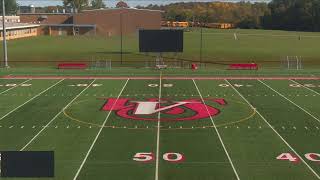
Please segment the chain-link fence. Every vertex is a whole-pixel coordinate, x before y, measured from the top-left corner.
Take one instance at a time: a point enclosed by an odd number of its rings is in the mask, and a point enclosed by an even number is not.
[[[283,70],[284,57],[298,57],[302,60],[299,63],[303,69],[320,69],[320,51],[316,51],[320,34],[316,33],[306,33],[275,31],[253,30],[243,30],[233,29],[225,30],[194,28],[187,28],[184,33],[184,49],[183,53],[163,53],[162,57],[168,68],[190,68],[191,64],[196,63],[199,68],[226,70],[230,64],[241,63],[257,63],[260,69],[274,69]],[[139,52],[139,42],[138,31],[137,33],[109,36],[42,36],[8,41],[8,55],[10,67],[37,67],[56,68],[58,63],[69,62],[85,62],[90,68],[94,67],[97,69],[105,69],[126,67],[139,68],[154,68],[158,53],[143,53]],[[124,33],[127,26],[123,25]]]

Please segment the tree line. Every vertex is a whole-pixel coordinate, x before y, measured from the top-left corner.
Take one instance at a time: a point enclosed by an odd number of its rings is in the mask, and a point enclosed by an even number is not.
[[[160,5],[137,6],[137,8],[160,10],[164,11],[163,16],[163,20],[174,21],[182,21],[206,23],[231,23],[239,28],[262,29],[277,29],[284,30],[307,31],[320,31],[320,0],[273,0],[268,3],[262,2],[253,2],[255,3],[241,1],[236,3],[232,2],[190,2],[174,3],[166,5]],[[59,8],[71,8],[80,11],[84,9],[91,9],[104,8],[105,6],[102,0],[62,0],[63,4],[63,7],[59,6]],[[5,0],[6,10],[8,15],[16,14],[18,7],[16,0]],[[2,13],[2,8],[0,8],[0,13]]]
[[[145,7],[140,6],[136,8],[143,8],[160,10],[164,11],[163,18],[169,21],[183,21],[207,23],[231,23],[240,28],[259,29],[276,29],[283,30],[306,31],[320,31],[320,0],[273,0],[269,3],[261,2],[257,2],[253,3],[249,2],[240,2],[236,3],[226,2],[201,2],[177,3],[159,6],[157,5],[149,5]]]
[[[40,12],[52,12],[52,9],[58,9],[60,10],[66,8],[70,8],[74,10],[74,12],[83,10],[84,9],[96,9],[105,8],[106,6],[103,1],[104,0],[62,0],[63,6],[58,6],[54,7],[50,6],[46,7],[37,7],[37,10],[38,8]],[[17,14],[18,8],[19,10],[19,5],[16,0],[5,0],[6,14],[9,15],[13,15]],[[2,1],[0,0],[0,12],[2,15]]]

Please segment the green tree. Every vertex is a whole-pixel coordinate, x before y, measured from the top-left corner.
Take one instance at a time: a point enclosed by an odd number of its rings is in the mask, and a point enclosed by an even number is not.
[[[17,13],[18,7],[18,3],[17,5],[16,0],[5,0],[6,15],[14,15]],[[0,6],[1,4],[0,12],[2,16],[2,1],[0,1]]]
[[[271,13],[264,17],[264,28],[271,29],[296,30],[294,31],[320,31],[320,0],[273,0],[269,5]]]
[[[91,7],[95,9],[105,8],[106,6],[103,1],[104,0],[92,0],[91,3]]]
[[[89,3],[89,1],[87,0],[62,0],[64,5],[64,6],[68,6],[72,7],[75,11],[80,11],[86,7],[88,7]]]

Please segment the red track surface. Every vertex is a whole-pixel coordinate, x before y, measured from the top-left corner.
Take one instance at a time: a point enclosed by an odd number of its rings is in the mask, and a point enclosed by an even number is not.
[[[270,77],[264,76],[266,77],[250,76],[220,76],[222,77],[216,76],[209,76],[197,77],[185,76],[181,77],[177,76],[163,76],[162,79],[183,80],[193,79],[202,80],[220,80],[224,79],[245,80],[251,80],[249,79],[255,80],[259,79],[272,80],[286,80],[290,79],[303,80],[320,80],[320,77],[316,76],[312,77],[294,76],[280,76]],[[159,79],[159,77],[157,76],[143,76],[139,77],[133,76],[134,77],[126,76],[2,76],[0,78],[5,79],[113,79],[117,80],[128,79],[138,79],[136,80],[142,79],[140,80],[149,79]]]

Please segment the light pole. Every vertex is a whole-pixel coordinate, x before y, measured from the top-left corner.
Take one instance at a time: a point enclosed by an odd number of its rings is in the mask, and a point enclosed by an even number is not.
[[[5,18],[5,2],[6,1],[2,0],[2,23],[3,29],[2,27],[3,33],[3,50],[4,66],[5,68],[9,68],[8,62],[7,51],[6,33]]]

